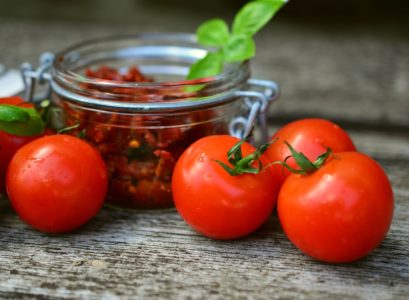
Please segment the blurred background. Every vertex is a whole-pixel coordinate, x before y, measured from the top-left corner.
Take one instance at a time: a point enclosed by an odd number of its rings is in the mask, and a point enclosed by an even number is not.
[[[256,36],[257,54],[252,63],[253,76],[278,81],[282,88],[282,97],[272,110],[271,118],[279,121],[308,116],[325,116],[344,124],[367,125],[398,126],[409,132],[409,2],[404,0],[345,0],[341,1],[321,0],[291,0],[265,29]],[[174,31],[193,32],[200,23],[210,18],[221,17],[231,21],[235,13],[247,1],[241,0],[7,0],[2,0],[0,11],[0,62],[10,67],[18,67],[23,61],[36,62],[39,55],[44,51],[57,52],[85,39],[121,33],[131,33],[151,31]]]
[[[181,14],[185,15],[191,13],[196,15],[199,10],[201,14],[211,16],[219,15],[226,16],[232,16],[247,0],[114,0],[3,0],[1,4],[0,17],[13,19],[17,18],[47,20],[59,20],[57,21],[120,24],[138,24],[139,17],[145,20],[150,18],[149,14],[157,15],[161,12],[169,16]],[[291,0],[287,5],[285,10],[281,12],[278,18],[289,22],[302,23],[311,26],[322,24],[337,24],[341,26],[372,26],[376,28],[385,27],[394,28],[402,33],[409,33],[409,16],[409,2],[404,0],[345,0],[341,1],[327,0]],[[152,19],[152,23],[159,23],[164,20]]]

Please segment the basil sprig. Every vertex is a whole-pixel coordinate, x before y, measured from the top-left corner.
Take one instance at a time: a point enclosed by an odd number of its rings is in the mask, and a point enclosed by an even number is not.
[[[198,42],[205,46],[215,47],[215,51],[206,53],[207,55],[192,65],[186,79],[195,79],[213,76],[221,73],[225,62],[241,62],[251,58],[255,55],[256,49],[253,37],[259,30],[265,26],[288,0],[256,0],[248,3],[238,12],[234,19],[231,31],[224,20],[217,18],[206,21],[198,27],[196,34]]]
[[[45,129],[45,125],[39,113],[33,108],[19,107],[17,106],[1,104],[0,107],[0,130],[17,136],[31,136],[38,135],[43,133]]]

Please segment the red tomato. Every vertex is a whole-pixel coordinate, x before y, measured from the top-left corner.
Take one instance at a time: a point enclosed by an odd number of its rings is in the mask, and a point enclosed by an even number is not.
[[[21,147],[31,141],[41,136],[42,135],[32,136],[16,136],[5,132],[0,130],[0,193],[5,193],[5,180],[7,168],[8,165],[15,152]],[[25,107],[34,107],[31,103],[26,102],[21,98],[17,96],[14,97],[0,98],[0,104],[5,104],[18,106]]]
[[[84,141],[68,135],[54,135],[43,137],[31,142],[19,149],[10,162],[6,178],[7,190],[11,203],[15,210],[22,220],[41,231],[53,233],[66,232],[74,229],[85,223],[98,212],[103,203],[107,189],[107,172],[103,161],[97,151]]]
[[[0,98],[0,104],[5,104],[18,106],[25,107],[33,107],[33,104],[25,101],[24,99],[18,96],[14,96],[10,97]]]
[[[385,173],[379,165],[369,157],[361,153],[355,152],[345,152],[336,154],[329,158],[323,166],[316,171],[308,175],[291,174],[283,184],[278,197],[278,215],[283,228],[287,236],[300,250],[317,259],[328,262],[351,262],[366,255],[381,243],[385,236],[391,223],[394,203],[391,186]]]
[[[265,222],[270,215],[275,205],[278,192],[278,186],[274,180],[274,175],[268,167],[256,175],[252,174],[243,174],[232,176],[215,160],[228,164],[227,153],[239,140],[233,137],[225,135],[203,137],[188,147],[176,163],[172,178],[172,193],[176,208],[184,220],[196,230],[206,236],[217,239],[231,239],[241,237],[252,232]],[[255,151],[254,147],[245,142],[242,146],[243,157]],[[268,163],[265,158],[261,157],[264,166]]]
[[[338,152],[357,151],[351,139],[345,131],[337,125],[327,120],[321,119],[302,119],[290,123],[284,126],[273,135],[272,139],[279,138],[268,149],[265,153],[271,161],[283,161],[291,154],[287,146],[284,141],[288,142],[297,152],[301,152],[309,159],[313,161],[321,154],[325,152],[328,146],[334,153]],[[271,166],[280,177],[282,183],[286,179],[291,172],[279,165]],[[287,160],[288,165],[295,168],[296,164],[293,158]]]

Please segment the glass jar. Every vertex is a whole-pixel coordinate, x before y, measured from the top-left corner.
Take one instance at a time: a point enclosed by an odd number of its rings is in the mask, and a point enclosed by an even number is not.
[[[51,99],[62,111],[62,125],[72,128],[68,133],[85,139],[100,152],[106,163],[109,175],[109,189],[106,202],[123,207],[149,209],[173,207],[171,191],[171,177],[174,165],[181,154],[191,143],[204,136],[216,134],[231,134],[241,137],[249,134],[257,122],[265,128],[265,116],[269,102],[277,97],[277,87],[273,82],[249,80],[250,75],[249,62],[226,65],[223,73],[217,76],[196,80],[184,80],[190,66],[199,59],[205,56],[209,49],[198,45],[191,34],[146,34],[127,36],[118,36],[84,42],[68,49],[55,56],[44,77],[49,80],[51,88]],[[135,82],[120,80],[116,78],[95,78],[87,75],[103,67],[113,68],[123,75],[136,67],[148,78],[154,78],[154,82]]]

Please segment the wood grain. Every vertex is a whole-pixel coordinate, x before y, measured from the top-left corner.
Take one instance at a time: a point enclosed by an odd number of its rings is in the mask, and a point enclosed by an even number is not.
[[[345,32],[328,30],[281,22],[268,27],[257,37],[257,57],[251,62],[254,77],[278,81],[282,89],[282,97],[271,109],[271,118],[292,119],[308,116],[319,116],[349,122],[374,125],[378,124],[402,126],[409,130],[409,55],[409,38],[392,33],[386,34],[381,31],[355,30]],[[2,20],[0,30],[0,40],[2,45],[14,45],[10,47],[1,47],[0,60],[10,66],[18,66],[24,61],[36,63],[39,55],[45,51],[56,52],[86,39],[117,34],[156,31],[176,31],[193,32],[200,20],[206,19],[207,15],[200,12],[182,16],[174,15],[170,16],[149,10],[149,14],[137,14],[134,27],[95,25],[31,22]],[[161,25],[148,19],[161,18]]]
[[[381,246],[366,258],[355,263],[342,265],[330,265],[317,262],[303,255],[285,238],[275,215],[261,229],[247,237],[236,241],[215,241],[200,236],[187,227],[174,210],[156,212],[130,211],[106,207],[88,224],[76,232],[62,235],[44,235],[25,226],[4,203],[0,219],[0,297],[49,299],[58,298],[108,299],[131,298],[180,299],[312,299],[406,299],[409,292],[409,181],[409,152],[401,152],[402,148],[409,149],[409,140],[404,136],[391,137],[374,133],[352,131],[351,133],[361,150],[375,157],[387,171],[393,184],[396,203],[394,220],[388,236]]]

